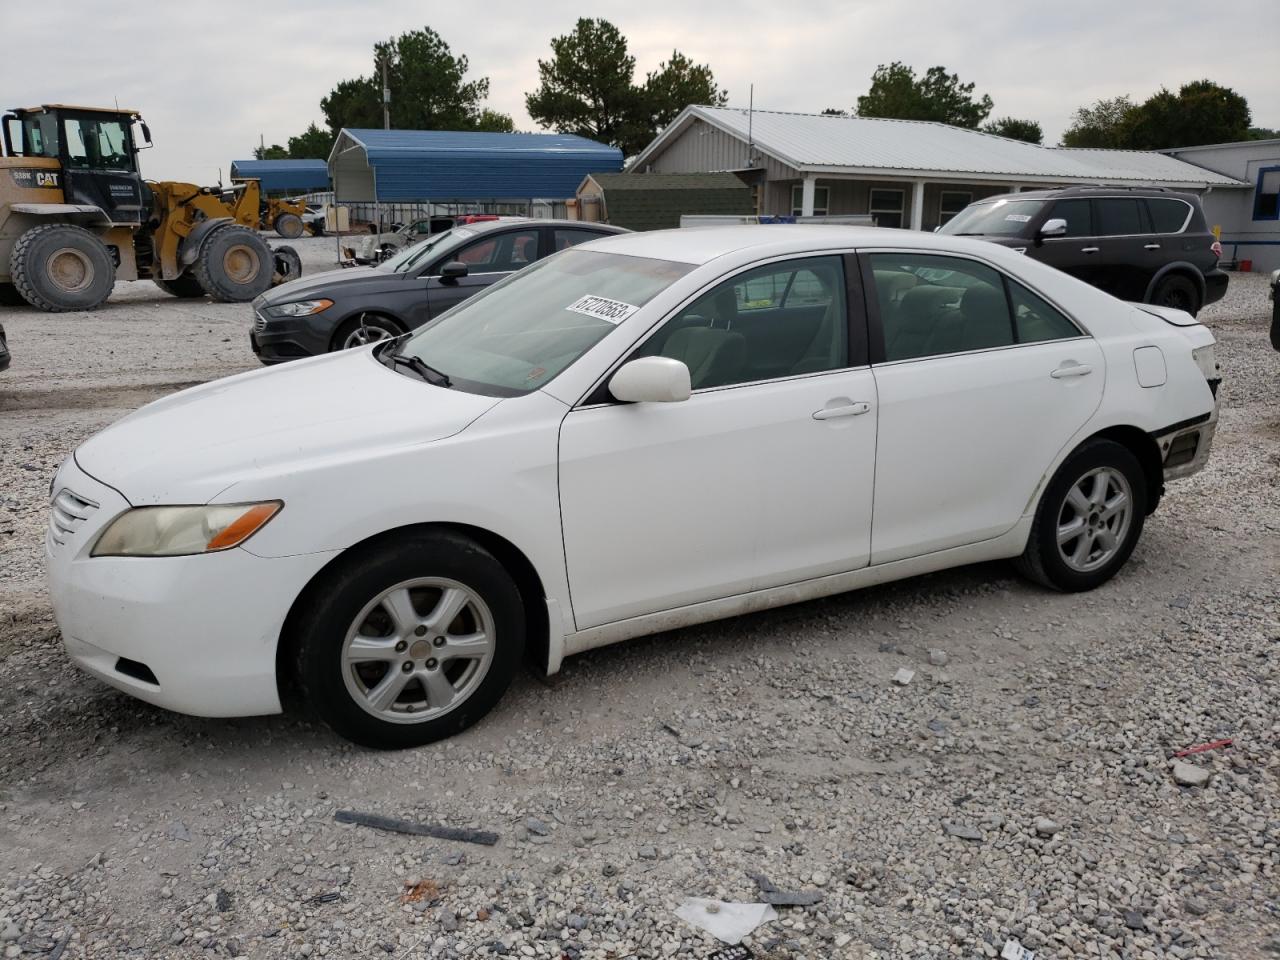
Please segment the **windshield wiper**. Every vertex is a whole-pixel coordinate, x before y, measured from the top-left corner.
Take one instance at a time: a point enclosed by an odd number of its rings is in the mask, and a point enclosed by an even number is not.
[[[448,388],[452,386],[450,378],[445,374],[429,365],[419,357],[402,353],[388,353],[387,358],[394,365],[405,366],[417,374],[420,378],[433,385]]]

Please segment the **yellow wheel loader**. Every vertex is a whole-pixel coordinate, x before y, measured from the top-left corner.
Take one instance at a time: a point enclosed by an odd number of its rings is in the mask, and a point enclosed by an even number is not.
[[[151,133],[137,111],[56,104],[13,110],[2,118],[4,153],[0,158],[0,302],[21,301],[50,312],[94,309],[107,299],[116,280],[151,279],[162,289],[179,297],[207,296],[223,301],[250,301],[274,284],[298,277],[301,263],[290,247],[273,251],[257,233],[259,199],[257,187],[242,191],[174,182],[143,181],[138,168],[135,123],[149,146]]]

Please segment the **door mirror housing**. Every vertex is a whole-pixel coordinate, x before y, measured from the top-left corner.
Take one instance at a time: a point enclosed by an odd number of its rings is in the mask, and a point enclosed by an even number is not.
[[[684,363],[672,358],[652,356],[639,358],[626,363],[614,373],[609,382],[609,391],[615,399],[625,402],[680,402],[688,399],[691,394],[690,371]]]
[[[1065,235],[1068,225],[1066,220],[1062,218],[1049,218],[1039,230],[1039,237],[1053,237]]]
[[[441,266],[439,274],[440,279],[446,282],[455,281],[460,278],[467,276],[469,271],[468,265],[461,261],[453,260],[445,263]]]

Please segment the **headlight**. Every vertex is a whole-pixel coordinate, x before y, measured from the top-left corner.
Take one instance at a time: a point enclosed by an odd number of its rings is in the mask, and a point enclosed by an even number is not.
[[[320,313],[333,305],[333,300],[323,299],[299,301],[270,306],[266,308],[266,312],[272,316],[285,317],[300,317]]]
[[[120,515],[104,530],[91,551],[92,557],[109,556],[157,557],[190,555],[226,550],[241,544],[269,521],[284,506],[280,500],[267,502],[201,506],[163,506],[134,508]]]

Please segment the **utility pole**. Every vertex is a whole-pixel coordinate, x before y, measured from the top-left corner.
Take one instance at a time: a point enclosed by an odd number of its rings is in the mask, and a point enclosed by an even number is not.
[[[384,124],[384,130],[390,130],[390,117],[389,113],[390,99],[390,91],[388,83],[387,61],[384,56],[381,63],[382,81],[382,93]]]

